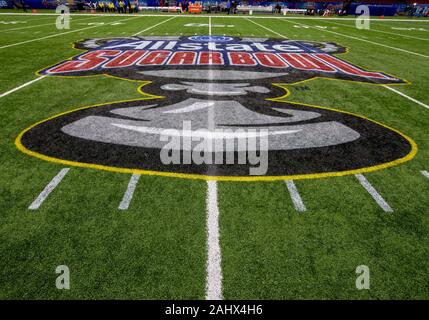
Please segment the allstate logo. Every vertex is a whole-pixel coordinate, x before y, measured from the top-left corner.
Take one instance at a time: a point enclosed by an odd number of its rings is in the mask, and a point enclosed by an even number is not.
[[[233,39],[232,37],[222,36],[195,36],[188,38],[193,41],[210,42],[225,42],[232,41]]]

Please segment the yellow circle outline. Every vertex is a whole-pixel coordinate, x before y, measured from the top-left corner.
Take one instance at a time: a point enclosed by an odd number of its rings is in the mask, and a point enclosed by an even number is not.
[[[22,144],[21,139],[25,133],[38,125],[58,117],[81,110],[119,103],[162,98],[157,96],[150,96],[152,97],[127,100],[123,100],[82,107],[64,112],[35,123],[21,132],[15,140],[16,147],[25,154],[47,161],[69,166],[81,167],[121,173],[138,174],[152,175],[190,179],[211,180],[224,181],[265,181],[288,180],[311,179],[339,176],[371,172],[390,167],[406,162],[414,158],[418,150],[417,145],[411,138],[398,130],[366,117],[346,111],[290,101],[280,101],[292,104],[301,105],[338,112],[358,117],[373,122],[399,134],[409,142],[411,146],[411,150],[405,157],[389,162],[374,166],[358,169],[334,172],[308,174],[277,176],[211,176],[199,174],[193,174],[177,173],[147,170],[117,167],[66,160],[48,156],[42,154],[28,149]],[[284,89],[287,93],[281,97],[266,99],[272,101],[278,101],[290,95],[290,91],[279,84],[272,84]],[[150,82],[147,82],[137,89],[141,92],[141,87]]]
[[[399,159],[374,166],[358,169],[324,173],[278,176],[210,176],[198,174],[188,174],[126,168],[71,161],[47,156],[28,149],[21,142],[22,136],[28,131],[40,124],[66,114],[85,109],[118,103],[165,98],[161,96],[151,95],[140,90],[151,81],[137,80],[122,78],[104,73],[95,75],[81,76],[65,76],[53,75],[53,77],[66,78],[78,78],[104,76],[127,81],[142,83],[137,89],[138,92],[149,97],[143,98],[116,101],[88,106],[70,110],[45,119],[34,124],[25,129],[16,137],[15,142],[16,147],[22,152],[29,155],[46,161],[65,165],[95,169],[114,172],[133,174],[140,174],[180,178],[205,180],[228,181],[266,181],[289,180],[312,179],[343,176],[347,175],[372,172],[401,164],[414,158],[418,150],[417,144],[408,136],[398,130],[361,115],[337,109],[289,101],[280,101],[290,95],[290,90],[284,87],[286,85],[292,85],[301,84],[318,78],[330,80],[345,81],[379,86],[383,84],[359,81],[331,78],[317,76],[301,81],[293,83],[277,84],[273,83],[273,85],[280,87],[287,92],[281,97],[265,99],[267,100],[283,102],[338,112],[358,117],[370,121],[397,133],[407,140],[411,146],[411,151],[405,156]],[[405,83],[395,83],[387,85],[409,85],[412,83],[404,79],[400,79]],[[58,64],[58,63],[39,70],[34,73],[38,76],[42,76],[40,72]],[[338,54],[348,54],[350,49],[346,46],[341,46],[345,48],[345,52]],[[76,48],[73,42],[71,48],[88,52],[89,50]],[[399,78],[388,73],[375,70],[378,72],[399,79]],[[81,52],[63,61],[70,60],[83,53]],[[354,63],[352,64],[364,70],[365,69]]]

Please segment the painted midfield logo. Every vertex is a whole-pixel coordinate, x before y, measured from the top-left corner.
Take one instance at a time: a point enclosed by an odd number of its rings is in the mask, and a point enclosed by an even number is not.
[[[346,52],[344,48],[333,43],[215,36],[197,36],[193,37],[139,37],[85,40],[76,44],[76,48],[88,50],[72,59],[43,70],[41,74],[53,76],[83,76],[105,74],[121,78],[145,81],[144,90],[154,98],[110,103],[69,112],[39,123],[24,131],[17,139],[18,148],[30,154],[51,161],[123,172],[146,173],[195,178],[215,178],[229,180],[262,180],[329,176],[371,171],[394,165],[411,159],[417,148],[411,139],[394,129],[357,115],[326,108],[285,101],[285,89],[280,84],[291,84],[319,77],[377,84],[396,84],[404,81],[384,73],[364,70],[333,55]],[[203,130],[216,143],[215,130],[264,129],[268,136],[269,166],[266,176],[249,176],[249,164],[218,164],[214,163],[167,165],[160,161],[160,151],[165,144],[160,137],[167,128],[183,132],[182,126],[185,121],[192,122],[192,130]],[[181,144],[178,151],[183,153],[200,142],[192,140],[188,146]],[[240,144],[240,137],[235,135],[235,144]]]

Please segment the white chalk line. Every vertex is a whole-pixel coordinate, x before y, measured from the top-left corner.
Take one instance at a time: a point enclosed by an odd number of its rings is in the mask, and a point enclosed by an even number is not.
[[[63,179],[68,172],[69,172],[70,168],[64,168],[54,177],[39,195],[31,204],[28,208],[28,209],[33,210],[35,210],[39,208],[49,195],[58,185]]]
[[[371,27],[370,29],[364,29],[361,31],[369,31],[382,33],[407,38],[425,41],[429,41],[429,39],[416,37],[412,36],[395,33],[381,30],[377,29],[375,29]],[[332,22],[326,21],[327,23],[341,26],[345,26],[351,28],[353,28],[357,30],[361,30],[359,29],[357,29],[356,26],[338,23],[336,22]]]
[[[136,17],[132,17],[128,19],[122,19],[107,23],[102,25],[97,25],[78,29],[66,32],[59,33],[39,38],[33,39],[28,40],[3,46],[0,47],[0,49],[3,49],[21,45],[29,43],[43,40],[64,35],[94,28],[111,25],[110,24],[122,21],[129,21],[127,20],[138,18]]]
[[[394,92],[399,95],[421,106],[427,109],[429,109],[429,106],[424,103],[413,98],[393,88],[388,86],[389,85],[383,85],[383,87],[384,87],[393,92]]]
[[[357,174],[354,176],[358,179],[360,183],[367,191],[372,197],[379,206],[386,212],[393,212],[393,210],[389,205],[377,191],[370,183],[362,174]]]
[[[244,18],[248,21],[266,30],[283,38],[287,38],[286,39],[288,38],[282,34],[279,33],[271,29],[256,22],[248,18]]]
[[[176,15],[168,14],[114,14],[96,13],[92,14],[84,13],[73,13],[70,15],[77,16],[95,16],[118,17],[132,16],[145,17],[168,17],[175,16],[173,17],[192,18],[203,18],[199,15],[186,15],[174,14]],[[325,17],[306,17],[283,16],[278,19],[303,20],[357,20],[354,18],[347,18]],[[54,13],[0,13],[0,17],[2,15],[22,16],[29,15],[34,16],[38,15],[40,16],[59,15]],[[391,21],[402,22],[416,22],[429,23],[429,20],[405,19],[385,19],[381,20],[377,20],[377,22],[387,22]],[[224,18],[239,19],[245,18],[241,16],[225,15],[204,15],[204,17]],[[252,16],[250,17],[257,19],[273,19],[273,16]]]
[[[429,178],[429,172],[424,170],[420,172],[422,173],[421,174],[427,178],[428,180]]]
[[[207,181],[207,195],[206,199],[207,215],[207,235],[208,239],[207,242],[208,250],[207,269],[206,292],[206,300],[222,300],[222,279],[221,260],[219,228],[219,219],[218,198],[217,181]]]
[[[149,27],[134,34],[131,36],[136,36],[144,32],[154,28],[171,20],[177,17],[173,17],[169,19],[168,19],[154,25]]]
[[[383,87],[384,87],[412,101],[428,109],[429,109],[429,106],[413,98],[408,96],[401,92],[388,86],[389,85],[383,85]],[[267,30],[284,38],[288,38],[287,37],[269,28],[259,24],[251,20],[246,18],[249,21]],[[319,29],[321,28],[311,27],[314,28],[317,30],[327,31],[328,30]]]
[[[41,76],[28,82],[21,85],[15,88],[4,93],[0,94],[0,98],[2,98],[25,87],[30,85],[46,77],[46,75],[42,75],[44,76]]]
[[[302,212],[306,211],[306,208],[299,193],[293,180],[285,180],[285,182],[287,186],[289,192],[293,203],[296,210],[300,212]]]
[[[120,210],[126,210],[128,209],[132,199],[138,182],[140,178],[140,174],[133,174],[131,177],[127,187],[127,189],[120,204],[118,208]]]
[[[23,88],[32,84],[48,76],[44,75],[32,80],[17,87],[4,93],[0,94],[0,98],[4,97]],[[90,28],[102,26],[100,25],[96,25],[98,26],[94,26],[90,27]],[[108,24],[118,22],[116,21],[108,23]],[[144,30],[139,33],[146,31]],[[84,29],[88,29],[88,28],[84,28]],[[122,18],[121,22],[123,20]],[[81,30],[83,30],[82,29],[78,29]],[[127,20],[129,19],[124,19]],[[166,22],[165,20],[164,22]]]
[[[51,23],[36,25],[23,27],[21,28],[17,28],[2,30],[0,30],[0,32],[12,31],[16,31],[26,29],[33,28],[50,25],[56,25],[56,22],[49,22]],[[95,17],[92,17],[88,18],[84,18],[73,21],[70,22],[74,23],[72,22],[78,22],[88,20],[93,18]],[[97,18],[96,16],[95,18]]]
[[[222,280],[221,257],[220,243],[219,226],[219,219],[218,196],[217,181],[207,181],[207,194],[206,198],[207,222],[207,268],[206,291],[206,300],[222,300]],[[211,107],[208,113],[208,118],[209,127],[214,126],[214,112]],[[209,17],[209,36],[213,35],[211,26],[212,22],[211,17]],[[209,79],[213,78],[212,73],[209,73]],[[211,89],[209,86],[209,92]]]
[[[340,36],[368,43],[370,43],[374,45],[385,47],[394,50],[406,53],[415,55],[420,57],[429,58],[429,56],[422,54],[403,49],[391,46],[361,38],[352,36],[321,28],[315,27],[316,26],[304,25],[316,30],[320,30],[321,31],[331,33]],[[295,23],[299,25],[303,25],[303,24],[286,20],[281,20],[290,23]]]
[[[36,21],[40,21],[45,20],[52,19],[52,16],[47,16],[43,17],[35,17],[34,19],[24,20],[26,24],[28,22],[31,23],[32,23]],[[9,18],[14,19],[14,17],[12,16]],[[27,17],[23,17],[23,19],[29,18]],[[8,26],[6,25],[0,25],[6,27]],[[14,21],[12,20],[6,20],[9,21]],[[1,19],[1,15],[0,13],[0,17]]]

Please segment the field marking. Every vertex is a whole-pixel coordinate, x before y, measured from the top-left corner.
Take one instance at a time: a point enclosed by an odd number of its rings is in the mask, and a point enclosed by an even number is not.
[[[221,258],[219,228],[219,218],[218,195],[217,181],[209,180],[207,183],[207,195],[206,199],[207,217],[207,269],[206,292],[206,300],[222,300],[222,281]],[[214,112],[213,108],[210,108],[208,114],[208,125],[209,129],[214,130]],[[209,17],[209,36],[212,36],[211,17]],[[209,92],[213,91],[211,81],[209,84]],[[209,80],[213,78],[212,71],[211,73],[209,68]]]
[[[118,208],[120,210],[126,210],[128,209],[130,204],[133,197],[134,192],[141,175],[139,174],[132,174],[132,175],[128,184],[127,189],[120,204]]]
[[[0,30],[1,32],[12,31],[20,30],[25,29],[33,28],[43,26],[51,25],[55,25],[56,24],[56,20],[55,22],[52,22],[45,24],[36,25],[23,27],[21,28],[16,28],[4,30]],[[77,21],[81,21],[88,20],[93,18],[95,17],[88,17],[90,18],[85,18],[76,20],[77,23]],[[71,22],[73,22],[72,20]]]
[[[170,18],[154,25],[143,30],[132,35],[132,36],[136,36],[144,32],[154,28],[173,19],[177,17],[173,17],[171,18]]]
[[[286,39],[288,38],[282,34],[279,33],[271,29],[260,24],[255,22],[248,18],[245,18],[246,20],[251,22],[256,25],[257,25],[262,28],[283,38],[287,38]]]
[[[33,42],[43,40],[50,38],[68,34],[90,29],[105,26],[107,26],[113,23],[120,21],[126,21],[128,20],[138,18],[136,17],[132,17],[128,19],[123,19],[111,22],[101,25],[97,25],[83,28],[61,33],[51,35],[39,38],[33,39],[28,40],[3,46],[0,47],[0,49],[3,49],[16,46]]]
[[[429,109],[429,106],[413,98],[408,96],[401,92],[386,85],[381,85],[384,87],[412,101],[428,109]],[[247,18],[244,18],[247,20],[267,30],[284,38],[288,38],[287,37],[271,29],[253,21]],[[327,31],[328,32],[333,32],[331,31],[330,31],[322,29],[315,27],[310,26],[311,28],[315,28],[317,30]],[[425,57],[429,57],[429,56],[425,56]]]
[[[421,174],[427,178],[428,180],[429,178],[429,172],[424,170],[420,172],[422,173]]]
[[[425,41],[429,41],[429,39],[425,38],[421,38],[407,35],[399,34],[391,32],[370,28],[368,31],[371,31],[383,33],[392,35],[399,36],[407,38],[421,40]],[[341,26],[345,26],[351,28],[353,28],[359,30],[355,26],[333,22],[326,21],[327,23]]]
[[[207,183],[207,195],[206,199],[207,215],[207,233],[208,239],[207,243],[208,249],[207,270],[206,293],[206,300],[222,300],[222,282],[221,257],[219,239],[219,217],[218,198],[217,181],[209,180]]]
[[[50,16],[46,17],[40,18],[35,19],[37,18],[34,19],[24,20],[23,19],[24,23],[31,23],[37,21],[47,20],[53,18]],[[11,21],[15,21],[13,20],[8,20],[5,22]],[[1,14],[0,17],[1,19]],[[24,18],[26,18],[25,16]]]
[[[200,18],[203,16],[195,15],[181,15],[177,14],[173,15],[168,14],[114,14],[96,13],[92,14],[84,13],[73,13],[72,16],[95,16],[118,17],[132,16],[147,17],[165,17],[169,16],[189,18]],[[303,20],[356,20],[356,18],[352,18],[320,17],[305,17],[283,16],[278,19]],[[59,15],[54,13],[0,13],[0,15],[24,16],[28,15],[35,16],[39,15],[40,16]],[[375,20],[378,22],[387,22],[391,21],[400,22],[416,22],[429,23],[429,20],[405,19],[385,19],[381,20]],[[228,18],[243,19],[244,17],[240,16],[224,15],[205,15],[202,17]],[[270,16],[252,16],[252,18],[261,19],[274,19]]]
[[[0,98],[2,98],[25,87],[30,85],[46,77],[46,75],[44,75],[30,81],[19,86],[4,93],[0,94]]]
[[[389,85],[384,85],[382,86],[409,100],[419,105],[425,107],[423,108],[429,109],[429,106],[401,92],[393,88],[388,86]]]
[[[393,212],[393,210],[389,205],[383,198],[370,183],[362,174],[356,174],[355,176],[359,181],[360,183],[367,191],[381,208],[386,212]]]
[[[350,38],[352,39],[361,41],[388,48],[394,50],[418,56],[426,58],[429,58],[429,56],[422,54],[391,46],[361,38],[348,35],[325,29],[312,26],[304,25],[314,29],[317,30],[334,34],[340,36]],[[303,24],[282,19],[285,21],[289,23],[297,23],[295,24],[303,25]],[[275,18],[278,19],[280,18]]]
[[[39,195],[31,204],[28,208],[30,210],[35,210],[39,208],[49,195],[58,185],[63,179],[68,172],[69,172],[70,168],[64,168],[54,177]]]
[[[306,211],[306,208],[299,193],[293,180],[285,180],[286,185],[291,197],[293,203],[296,210],[300,212],[302,212]]]

